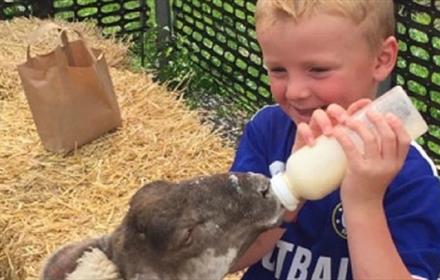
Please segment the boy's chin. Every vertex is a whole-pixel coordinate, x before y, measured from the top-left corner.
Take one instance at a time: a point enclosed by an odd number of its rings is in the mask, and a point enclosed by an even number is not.
[[[304,116],[296,114],[289,114],[289,117],[293,120],[295,124],[305,123],[308,124],[310,122],[311,116]]]

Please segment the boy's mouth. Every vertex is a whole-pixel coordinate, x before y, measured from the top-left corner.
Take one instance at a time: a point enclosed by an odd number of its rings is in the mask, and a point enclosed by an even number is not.
[[[315,110],[315,108],[311,109],[300,109],[296,108],[297,113],[302,116],[305,117],[311,117],[313,113]]]
[[[307,109],[308,108],[303,109],[299,108],[295,108],[298,114],[304,117],[308,117],[310,118],[315,110],[320,109],[324,110],[325,111],[327,109],[328,105],[324,105],[320,107],[316,107]]]

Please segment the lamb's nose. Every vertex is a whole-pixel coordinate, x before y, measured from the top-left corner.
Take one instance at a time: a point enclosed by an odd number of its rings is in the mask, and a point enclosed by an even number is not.
[[[263,198],[267,198],[270,197],[271,192],[270,191],[270,179],[265,176],[261,174],[253,173],[251,173],[252,183],[258,192]]]
[[[264,198],[270,197],[269,196],[270,192],[269,187],[269,185],[266,185],[262,187],[259,191],[260,193],[263,197]]]
[[[270,180],[269,182],[265,176],[264,179],[265,180],[260,181],[257,189],[259,194],[265,199],[272,197],[272,194],[270,184]]]

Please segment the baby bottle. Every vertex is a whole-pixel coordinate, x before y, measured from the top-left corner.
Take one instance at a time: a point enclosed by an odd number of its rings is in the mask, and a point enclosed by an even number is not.
[[[343,149],[335,138],[322,135],[316,139],[314,146],[305,146],[293,153],[288,159],[285,172],[275,175],[271,180],[271,187],[276,196],[278,197],[285,208],[292,211],[296,209],[301,200],[316,200],[322,198],[336,189],[342,181],[347,165],[347,159]],[[413,140],[426,132],[428,128],[426,123],[405,92],[400,86],[396,86],[350,117],[359,120],[360,120],[373,129],[366,116],[367,110],[373,110],[383,114],[388,113],[392,113],[401,120],[406,130]],[[347,128],[348,135],[359,149],[362,149],[362,142],[358,135],[353,131]]]

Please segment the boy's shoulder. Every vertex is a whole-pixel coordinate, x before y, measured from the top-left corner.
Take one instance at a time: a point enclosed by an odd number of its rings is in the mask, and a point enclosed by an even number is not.
[[[263,107],[259,110],[251,117],[250,122],[253,123],[262,124],[275,123],[279,123],[292,122],[292,121],[289,117],[281,108],[278,104],[274,104],[272,105],[267,105]]]
[[[250,120],[248,125],[250,129],[254,131],[257,136],[267,139],[265,145],[270,145],[270,143],[277,145],[282,145],[289,144],[295,133],[296,127],[295,123],[291,120],[289,116],[283,111],[279,105],[267,105],[262,108],[257,112],[254,115]],[[286,143],[282,141],[289,141]]]
[[[408,198],[413,196],[426,195],[431,195],[438,196],[439,202],[440,204],[440,182],[438,176],[437,169],[433,161],[429,157],[420,145],[413,141],[404,164],[400,171],[394,179],[389,188],[389,194],[401,194],[396,197],[401,197],[402,195]]]
[[[415,177],[424,176],[438,176],[437,169],[433,161],[427,154],[423,148],[417,142],[413,141],[411,144],[405,164],[403,168],[401,174],[406,179],[410,179]]]
[[[259,109],[251,118],[251,120],[259,119],[263,118],[267,118],[275,116],[283,117],[284,116],[288,118],[288,116],[282,111],[281,107],[277,104],[272,104],[270,105],[266,105]]]

